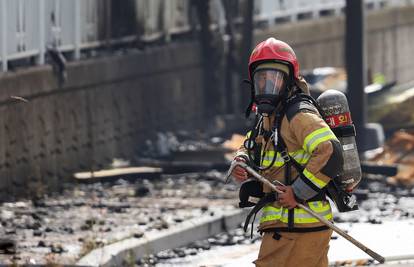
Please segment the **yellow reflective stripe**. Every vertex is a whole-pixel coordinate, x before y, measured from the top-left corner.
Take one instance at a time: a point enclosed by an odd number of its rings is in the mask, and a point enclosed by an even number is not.
[[[272,160],[263,160],[262,162],[262,166],[266,167],[270,166],[270,165],[272,162]],[[284,165],[284,161],[280,161],[276,160],[273,165],[275,167],[280,167]]]
[[[272,163],[272,161],[275,156],[275,151],[273,150],[270,150],[266,151],[262,160],[262,166],[267,167]],[[284,161],[282,157],[281,159],[280,153],[276,153],[276,158],[274,163],[273,166],[278,167],[280,167],[284,165]]]
[[[278,208],[268,205],[264,207],[262,211],[262,215],[260,221],[260,223],[270,221],[276,220],[280,220],[282,213],[282,208]]]
[[[329,140],[336,139],[336,137],[328,126],[314,131],[308,135],[306,137],[304,141],[303,147],[307,152],[312,153],[315,148],[321,143]]]
[[[309,160],[311,156],[311,155],[304,150],[299,150],[291,153],[289,153],[298,163],[302,165],[306,164]]]
[[[308,178],[313,184],[315,184],[317,187],[322,188],[328,184],[322,180],[319,179],[310,172],[305,168],[303,172],[303,173],[307,179]]]
[[[265,167],[269,167],[271,163],[271,161],[269,162],[270,161],[266,161],[262,163],[262,166]],[[273,165],[273,167],[282,167],[284,163],[275,162]]]
[[[280,221],[284,223],[288,223],[288,217],[287,213],[282,214],[271,214],[261,217],[260,222],[261,223],[272,221]],[[298,224],[313,223],[319,222],[319,220],[310,215],[308,215],[308,216],[304,214],[300,215],[295,213],[294,219],[294,223]],[[333,215],[331,211],[328,211],[324,213],[326,214],[318,214],[320,215],[326,219],[329,220],[333,218]]]
[[[250,138],[250,137],[252,133],[252,131],[250,131],[246,134],[246,138]]]
[[[282,208],[278,208],[270,205],[266,205],[263,209],[262,211],[265,212],[279,212],[283,209]]]
[[[304,150],[301,149],[293,152],[289,152],[289,153],[299,164],[304,165],[308,162],[311,156],[311,155]],[[271,150],[267,151],[266,151],[262,161],[262,165],[266,167],[270,165],[272,161],[275,154],[275,151]],[[279,167],[283,166],[284,162],[284,161],[279,151],[276,155],[276,159],[274,165],[275,167]]]
[[[326,202],[325,204],[321,201],[315,201],[313,202],[308,202],[310,209],[318,213],[324,213],[331,210],[329,203]],[[307,213],[305,210],[301,209],[295,209],[295,214],[298,213],[298,214],[303,213]]]
[[[295,215],[294,223],[299,224],[311,223],[315,223],[319,222],[319,220],[313,217],[305,218],[299,218]],[[324,218],[328,220],[332,219],[333,217],[332,213],[328,213],[330,214],[323,215]],[[284,217],[281,221],[285,223],[289,222],[288,221],[287,218],[285,221]]]
[[[278,208],[271,206],[266,206],[263,210],[262,216],[260,220],[260,223],[272,221],[280,221],[284,223],[288,222],[288,208]],[[333,216],[329,202],[325,201],[324,202],[320,201],[313,202],[309,202],[309,207],[319,215],[329,220],[333,218]],[[304,210],[299,208],[294,208],[294,223],[299,224],[312,223],[319,222],[319,220],[315,218]]]
[[[261,223],[267,222],[269,221],[273,221],[280,220],[280,217],[282,216],[278,215],[267,215],[269,216],[265,216],[261,217],[260,222]]]

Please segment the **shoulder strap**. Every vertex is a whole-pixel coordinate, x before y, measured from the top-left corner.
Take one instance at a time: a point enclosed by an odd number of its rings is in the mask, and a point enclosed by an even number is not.
[[[310,96],[305,94],[300,93],[295,95],[289,99],[288,100],[286,104],[286,114],[287,118],[289,121],[299,112],[304,111],[308,111],[314,113],[318,113],[322,116],[323,116],[323,112],[321,108],[317,102],[314,98]]]
[[[285,162],[285,181],[287,185],[292,185],[291,168],[292,164],[300,174],[303,170],[299,164],[289,155],[286,144],[283,139],[281,135],[281,124],[284,116],[286,115],[289,122],[294,116],[294,115],[303,110],[310,110],[308,111],[322,114],[318,109],[318,105],[316,101],[310,96],[303,94],[299,93],[287,100],[285,105],[277,117],[275,123],[276,131],[277,129],[278,141],[277,148],[280,152]],[[294,209],[290,209],[288,212],[288,228],[289,230],[294,228]]]

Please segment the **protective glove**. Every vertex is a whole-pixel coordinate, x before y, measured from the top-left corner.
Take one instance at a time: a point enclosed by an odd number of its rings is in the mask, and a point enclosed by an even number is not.
[[[248,177],[248,174],[246,170],[240,166],[236,166],[233,170],[231,174],[234,178],[236,181],[240,183],[246,181]],[[233,161],[246,162],[246,159],[240,156],[236,156]]]

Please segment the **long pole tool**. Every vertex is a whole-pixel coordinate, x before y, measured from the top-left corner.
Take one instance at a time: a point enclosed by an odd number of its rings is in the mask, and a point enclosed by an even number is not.
[[[361,243],[328,220],[316,213],[307,206],[301,203],[298,203],[298,207],[302,208],[311,215],[316,218],[321,222],[340,235],[346,239],[359,248],[374,259],[381,263],[385,263],[385,258],[380,255]],[[264,184],[268,186],[273,190],[278,193],[284,193],[276,188],[276,186],[245,163],[237,161],[233,161],[227,174],[226,179],[229,178],[233,170],[237,165],[243,168],[257,179]],[[277,180],[276,182],[283,186],[285,185]]]

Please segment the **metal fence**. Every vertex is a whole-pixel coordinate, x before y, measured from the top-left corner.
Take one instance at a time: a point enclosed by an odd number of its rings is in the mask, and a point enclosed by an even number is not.
[[[284,19],[291,22],[296,21],[302,17],[316,19],[324,15],[338,15],[342,13],[345,7],[346,1],[344,0],[316,0],[312,1],[306,0],[262,0],[256,1],[255,20],[258,21],[265,21],[270,26],[276,24],[279,20]],[[388,7],[410,5],[414,4],[414,0],[362,0],[367,8],[374,10]]]
[[[70,53],[72,58],[76,60],[80,58],[82,50],[95,48],[114,43],[134,41],[138,39],[149,39],[161,37],[170,42],[172,35],[191,30],[192,26],[191,17],[191,0],[125,0],[121,1],[109,0],[0,0],[0,59],[2,71],[7,71],[9,64],[19,60],[34,59],[35,64],[44,64],[46,51],[48,46],[56,47],[61,51]],[[330,15],[339,15],[345,6],[345,0],[255,0],[255,21],[264,21],[269,26],[274,25],[281,17],[290,21],[295,21],[303,14],[308,14],[307,18],[317,18],[325,11],[331,11]],[[225,23],[224,11],[221,0],[211,0],[210,13],[213,23],[219,25],[219,29],[223,30]],[[365,0],[365,4],[375,9],[390,6],[414,4],[414,0]],[[125,12],[132,18],[128,21],[121,23]],[[114,35],[114,25],[121,29]],[[116,17],[120,18],[117,25]],[[236,13],[241,14],[240,9]]]

